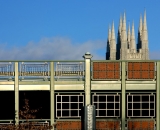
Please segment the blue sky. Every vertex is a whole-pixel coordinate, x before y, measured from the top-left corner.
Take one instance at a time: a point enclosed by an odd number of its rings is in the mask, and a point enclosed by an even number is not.
[[[3,60],[60,60],[68,60],[82,59],[82,55],[87,51],[91,52],[93,56],[93,59],[105,59],[106,45],[107,38],[108,34],[108,27],[114,19],[115,27],[115,31],[117,36],[120,15],[125,11],[126,15],[127,27],[134,19],[135,29],[135,35],[137,36],[139,21],[140,14],[144,15],[144,9],[146,9],[147,15],[147,20],[149,43],[150,55],[151,59],[159,59],[160,53],[160,1],[158,0],[99,0],[0,0],[0,59]]]

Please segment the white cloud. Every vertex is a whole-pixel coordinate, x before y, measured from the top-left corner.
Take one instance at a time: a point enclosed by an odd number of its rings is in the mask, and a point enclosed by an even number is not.
[[[81,57],[86,53],[84,52],[89,52],[93,55],[93,59],[97,59],[98,60],[102,59],[105,60],[105,53],[103,56],[97,53],[97,51],[104,50],[105,50],[106,46],[106,45],[105,41],[89,41],[82,43],[73,43],[69,38],[61,37],[53,37],[51,38],[43,38],[37,43],[33,42],[29,42],[26,46],[20,47],[12,47],[12,49],[6,46],[8,45],[4,44],[1,44],[0,47],[0,60],[80,60],[84,59]]]

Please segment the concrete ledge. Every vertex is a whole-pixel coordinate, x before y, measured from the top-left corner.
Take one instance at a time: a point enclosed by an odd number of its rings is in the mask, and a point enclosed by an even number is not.
[[[126,84],[126,90],[156,90],[156,84]]]

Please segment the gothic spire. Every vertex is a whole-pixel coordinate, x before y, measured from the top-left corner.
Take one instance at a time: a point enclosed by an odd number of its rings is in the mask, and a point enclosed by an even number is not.
[[[122,16],[120,15],[119,27],[118,31],[120,32],[118,33],[121,33],[122,27]]]
[[[112,24],[111,36],[110,49],[110,60],[116,60],[116,43],[115,36],[114,25],[114,21]]]
[[[127,41],[126,26],[126,20],[125,11],[124,13],[122,25],[122,38],[121,36],[122,40],[123,41]]]
[[[115,36],[114,25],[114,20],[112,24],[111,36],[111,40],[115,40]]]
[[[143,40],[148,41],[148,37],[147,26],[146,13],[146,9],[144,12],[144,17],[143,26],[142,30]]]
[[[111,29],[109,24],[108,35],[108,42],[110,42],[111,38]]]
[[[128,36],[127,37],[128,47],[129,49],[130,43],[130,35],[131,37],[130,30],[130,25],[129,23],[128,30],[128,34],[127,32]]]
[[[134,22],[132,23],[132,27],[131,38],[130,49],[134,49],[135,50],[136,49],[135,36],[134,26]]]
[[[142,15],[140,15],[139,28],[139,32],[141,36],[142,33]]]

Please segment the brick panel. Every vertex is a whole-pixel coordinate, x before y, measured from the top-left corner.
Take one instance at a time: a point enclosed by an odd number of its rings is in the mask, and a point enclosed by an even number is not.
[[[109,129],[113,130],[111,129],[116,130],[120,130],[120,121],[96,121],[96,130],[104,130],[102,129],[106,130],[104,129],[108,130],[106,129],[111,130]]]
[[[81,121],[57,121],[56,130],[81,130]]]
[[[128,62],[128,73],[127,71],[128,75],[127,74],[128,78],[129,79],[154,79],[155,71],[155,66],[154,62]]]
[[[147,130],[149,129],[150,130],[154,130],[154,120],[132,120],[128,121],[127,127],[128,125],[128,130],[144,130],[142,129]]]
[[[106,62],[93,62],[93,79],[103,79],[101,80],[110,79],[119,79],[120,77],[120,63],[118,62],[108,62],[110,63]]]

